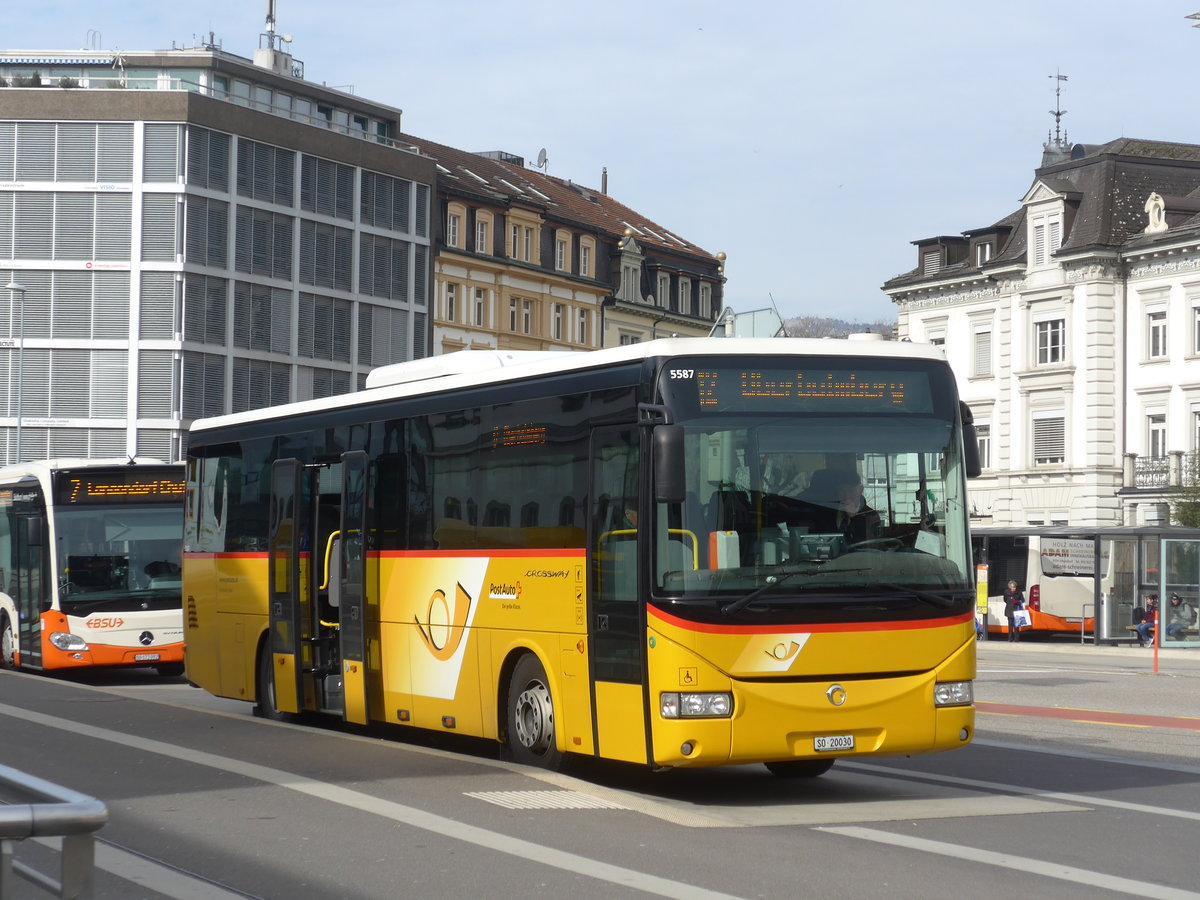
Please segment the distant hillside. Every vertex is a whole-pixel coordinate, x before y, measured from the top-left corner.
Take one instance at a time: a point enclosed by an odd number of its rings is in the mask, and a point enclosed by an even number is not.
[[[854,333],[877,333],[883,335],[889,339],[893,338],[895,323],[890,321],[878,321],[873,323],[849,322],[841,319],[812,316],[799,316],[784,320],[784,330],[788,336],[817,338],[832,337],[839,338]]]

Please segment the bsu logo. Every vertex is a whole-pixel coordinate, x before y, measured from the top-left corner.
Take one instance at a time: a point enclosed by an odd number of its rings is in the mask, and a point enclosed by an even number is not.
[[[459,648],[464,637],[472,599],[461,584],[457,584],[453,604],[448,600],[445,592],[439,589],[434,591],[428,602],[423,622],[418,614],[413,617],[428,650],[440,661],[449,660]]]

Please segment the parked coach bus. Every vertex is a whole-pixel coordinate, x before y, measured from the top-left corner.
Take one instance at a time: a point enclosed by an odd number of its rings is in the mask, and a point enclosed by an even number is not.
[[[137,459],[63,459],[27,462],[0,468],[0,665],[45,670],[98,666],[155,667],[162,675],[182,674],[181,563],[184,465]]]
[[[517,761],[552,767],[569,753],[664,767],[764,763],[778,775],[819,776],[839,757],[921,753],[962,747],[973,737],[974,593],[965,490],[964,426],[951,370],[938,351],[911,344],[770,339],[670,339],[580,354],[468,351],[375,370],[362,392],[198,421],[189,435],[184,567],[187,678],[216,695],[250,701],[268,718],[319,710],[357,723],[380,722],[504,741]]]

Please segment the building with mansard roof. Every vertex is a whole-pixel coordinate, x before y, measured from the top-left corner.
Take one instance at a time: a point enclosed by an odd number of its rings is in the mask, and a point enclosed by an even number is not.
[[[1172,500],[1188,482],[1200,444],[1200,146],[1122,138],[1100,146],[1050,141],[1018,208],[987,226],[915,241],[915,268],[889,280],[882,288],[897,305],[900,338],[943,345],[978,426],[985,475],[972,483],[972,512],[980,522],[999,525],[1130,525],[1168,522]]]
[[[598,190],[530,168],[521,156],[504,152],[469,153],[408,134],[403,140],[438,163],[437,203],[440,230],[435,263],[436,297],[433,353],[467,349],[586,349],[632,343],[668,335],[703,336],[710,332],[723,300],[724,254],[712,254],[608,195],[605,175]]]

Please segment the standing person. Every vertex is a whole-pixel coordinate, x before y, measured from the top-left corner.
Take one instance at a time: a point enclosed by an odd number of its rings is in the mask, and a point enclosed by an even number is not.
[[[1171,640],[1182,640],[1181,632],[1185,629],[1194,627],[1197,620],[1197,614],[1194,608],[1183,600],[1179,594],[1174,593],[1170,596],[1166,629],[1166,639]]]
[[[1024,607],[1024,597],[1015,580],[1010,580],[1003,594],[1004,604],[1004,611],[1008,624],[1008,640],[1012,642],[1019,642],[1019,628],[1016,622],[1016,612]]]
[[[1159,605],[1157,594],[1148,594],[1146,602],[1145,612],[1142,621],[1136,625],[1136,630],[1143,647],[1152,646],[1154,637],[1153,633],[1157,624]]]

